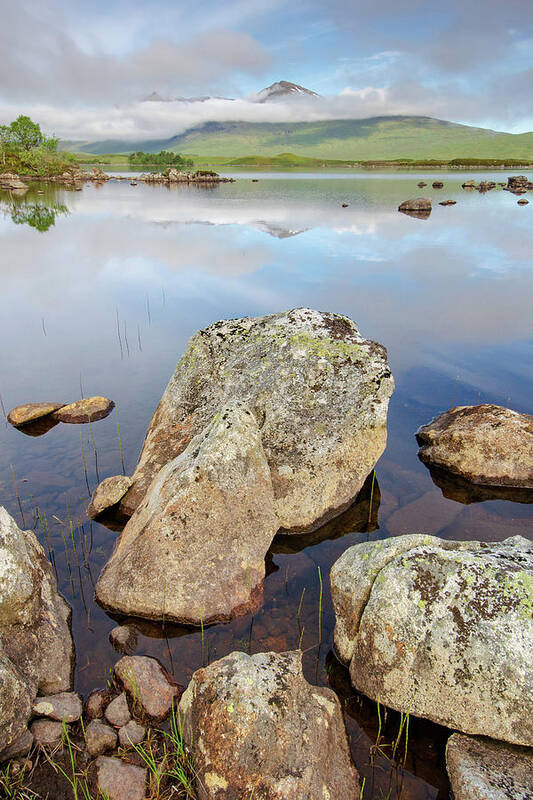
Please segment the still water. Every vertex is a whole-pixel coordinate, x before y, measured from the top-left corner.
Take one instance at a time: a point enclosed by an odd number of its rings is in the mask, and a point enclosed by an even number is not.
[[[424,721],[411,719],[407,747],[403,739],[392,764],[390,743],[398,733],[399,715],[389,713],[378,745],[376,705],[355,693],[332,651],[333,614],[326,579],[322,599],[321,641],[319,635],[320,578],[346,548],[359,541],[414,532],[437,534],[445,538],[498,540],[517,533],[533,539],[533,506],[502,500],[472,502],[475,498],[446,489],[446,498],[417,457],[415,429],[453,404],[493,402],[531,413],[533,392],[533,204],[520,208],[510,192],[465,192],[460,184],[471,175],[439,173],[444,190],[423,189],[435,202],[428,221],[397,213],[399,202],[422,193],[415,185],[428,175],[415,173],[288,174],[240,172],[235,183],[205,187],[130,186],[129,181],[85,186],[81,192],[36,185],[22,196],[0,191],[0,341],[0,393],[4,409],[35,400],[71,401],[98,393],[114,399],[117,408],[108,418],[88,426],[59,425],[40,437],[29,437],[5,424],[0,424],[0,501],[22,526],[33,528],[53,558],[61,591],[73,607],[73,630],[77,649],[76,688],[84,693],[104,684],[117,655],[108,643],[108,632],[116,623],[93,602],[93,586],[118,534],[86,519],[84,507],[100,478],[133,471],[149,420],[191,333],[221,318],[266,314],[301,305],[346,314],[357,322],[363,335],[385,344],[397,386],[390,405],[388,447],[354,507],[314,536],[276,540],[268,557],[263,610],[202,632],[142,623],[138,652],[156,656],[185,685],[196,668],[235,649],[280,651],[301,646],[308,680],[333,686],[342,700],[355,763],[366,779],[365,798],[448,798],[444,753],[447,731]],[[506,180],[507,173],[476,173],[476,180]],[[457,199],[455,207],[438,206],[443,199]]]

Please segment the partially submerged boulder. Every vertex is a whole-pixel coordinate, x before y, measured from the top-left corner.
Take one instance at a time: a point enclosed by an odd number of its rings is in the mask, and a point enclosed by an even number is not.
[[[445,412],[417,431],[416,437],[420,446],[419,457],[426,465],[458,475],[476,485],[514,487],[533,489],[533,415],[524,414],[496,405],[484,404],[476,406],[457,406]]]
[[[305,798],[330,798],[334,800],[359,797],[359,777],[351,761],[340,703],[334,692],[327,688],[310,685],[303,676],[300,651],[281,653],[260,653],[250,656],[242,652],[235,652],[195,672],[180,704],[182,730],[194,752],[198,800],[217,800],[223,797],[247,798],[252,796],[269,800],[301,800]]]
[[[255,607],[260,600],[266,553],[277,529],[292,533],[314,530],[350,506],[385,447],[387,408],[393,385],[384,347],[361,337],[355,323],[345,317],[302,308],[275,315],[218,322],[192,337],[152,419],[132,484],[118,507],[133,514],[96,586],[97,599],[105,607],[128,615],[195,623],[222,620]]]
[[[11,744],[22,737],[26,730],[37,694],[53,694],[70,689],[73,660],[73,648],[70,630],[70,609],[58,592],[52,569],[41,546],[32,531],[22,531],[4,508],[0,507],[0,762]]]
[[[432,204],[430,199],[421,197],[413,198],[403,201],[398,208],[398,211],[410,216],[421,219],[428,219],[432,210]]]
[[[116,678],[129,694],[133,703],[142,714],[152,720],[159,721],[165,718],[170,712],[182,691],[182,687],[178,686],[155,658],[143,656],[125,656],[115,665],[114,670]]]
[[[117,505],[132,485],[132,479],[127,476],[120,475],[110,477],[103,480],[96,488],[87,511],[87,515],[91,519],[95,518]]]
[[[55,402],[48,402],[38,402],[23,404],[12,409],[7,416],[8,422],[15,427],[20,427],[36,421],[51,414],[55,411],[61,408],[63,404]]]
[[[335,647],[341,659],[350,665],[350,676],[355,689],[399,711],[411,713],[466,733],[482,734],[517,744],[533,746],[533,543],[518,536],[496,543],[446,541],[431,536],[411,535],[350,547],[331,568],[332,598],[336,614]]]
[[[484,738],[476,738],[453,733],[448,741],[446,749],[446,764],[454,800],[530,800],[533,796],[533,750],[509,745]]]
[[[102,396],[92,396],[63,406],[54,413],[54,418],[61,422],[69,424],[81,424],[96,421],[104,418],[108,416],[114,407],[114,402]]]

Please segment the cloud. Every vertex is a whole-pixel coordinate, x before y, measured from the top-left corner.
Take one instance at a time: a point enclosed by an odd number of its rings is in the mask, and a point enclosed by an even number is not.
[[[4,100],[28,103],[51,102],[62,104],[102,106],[119,100],[132,101],[154,89],[189,92],[204,91],[207,85],[211,91],[227,91],[227,87],[239,73],[258,74],[268,66],[270,59],[266,48],[246,32],[215,28],[197,33],[182,41],[176,41],[167,34],[152,38],[148,43],[121,55],[109,51],[84,49],[68,31],[59,6],[51,13],[33,1],[19,4],[12,4],[3,11],[0,32],[0,50],[2,54],[2,77],[0,95]]]

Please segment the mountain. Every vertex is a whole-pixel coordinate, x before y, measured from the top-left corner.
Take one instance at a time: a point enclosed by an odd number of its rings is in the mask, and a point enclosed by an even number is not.
[[[286,99],[297,96],[320,97],[317,93],[297,84],[281,80],[274,83],[258,92],[250,98],[254,102],[263,103]]]
[[[533,133],[511,134],[463,125],[426,117],[397,116],[360,119],[286,123],[210,122],[189,129],[171,138],[147,141],[129,141],[71,142],[63,144],[70,150],[99,154],[106,153],[121,153],[134,151],[157,152],[163,149],[203,158],[210,157],[233,159],[248,155],[271,156],[289,152],[296,155],[316,158],[353,160],[434,159],[450,160],[454,158],[508,158],[533,159]]]

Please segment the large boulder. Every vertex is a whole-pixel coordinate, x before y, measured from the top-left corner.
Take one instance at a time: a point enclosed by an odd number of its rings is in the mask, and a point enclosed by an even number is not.
[[[73,660],[73,648],[70,630],[70,608],[58,593],[55,577],[44,552],[32,531],[21,531],[6,510],[0,506],[0,762],[13,743],[24,738],[36,696],[54,694],[70,689]]]
[[[490,404],[474,406],[457,406],[445,412],[417,431],[416,437],[420,446],[419,457],[425,464],[454,474],[476,485],[529,488],[533,489],[533,415],[519,413],[507,408]]]
[[[332,597],[336,615],[335,646],[340,657],[350,665],[351,681],[357,690],[395,709],[420,716],[465,733],[482,734],[516,744],[533,746],[533,543],[519,536],[497,543],[444,541],[432,536],[410,535],[352,546],[334,564],[331,571]]]
[[[278,527],[269,470],[255,417],[247,408],[237,406],[225,409],[215,416],[205,432],[194,438],[185,451],[160,470],[153,481],[144,500],[126,526],[96,586],[96,596],[101,605],[127,615],[166,619],[198,625],[228,619],[235,613],[248,611],[260,601],[265,572],[265,556]]]
[[[446,749],[446,764],[454,800],[531,800],[533,796],[533,750],[509,745],[483,738],[476,738],[453,733],[448,741]]]
[[[242,652],[235,652],[195,673],[180,703],[182,730],[194,752],[198,796],[199,800],[259,797],[263,800],[341,800],[359,797],[359,778],[351,761],[340,703],[333,690],[310,685],[302,675],[301,652],[261,653],[250,656]]]
[[[219,322],[192,337],[152,419],[131,487],[119,505],[123,511],[135,510],[97,584],[97,597],[103,606],[125,614],[195,623],[226,619],[240,611],[247,611],[260,601],[264,570],[264,557],[278,528],[295,534],[315,529],[349,507],[385,447],[387,407],[394,386],[383,347],[361,337],[355,324],[346,317],[302,309],[274,315]]]
[[[363,338],[354,322],[343,316],[306,309],[298,309],[273,315],[217,322],[192,336],[153,416],[133,479],[134,483],[121,504],[124,510],[133,510],[140,503],[156,473],[184,450],[194,436],[202,433],[223,405],[241,403],[249,408],[256,418],[272,481],[279,527],[293,531],[312,530],[351,504],[385,447],[388,402],[394,387],[384,346]]]

